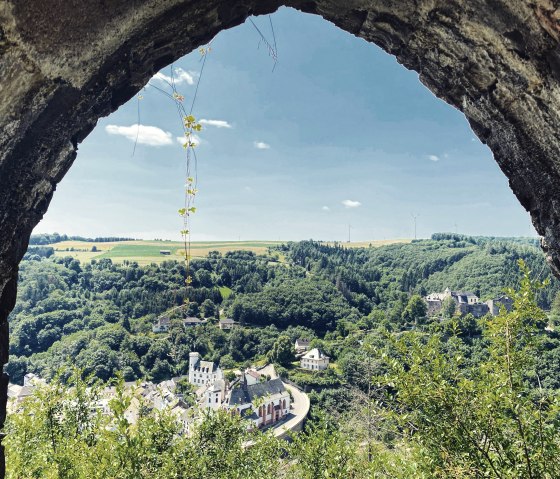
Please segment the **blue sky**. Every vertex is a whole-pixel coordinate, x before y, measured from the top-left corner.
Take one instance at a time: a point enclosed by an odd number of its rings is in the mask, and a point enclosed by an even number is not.
[[[375,46],[342,31],[323,19],[284,8],[272,16],[279,51],[276,67],[250,21],[214,38],[201,79],[193,115],[206,120],[198,149],[198,213],[193,217],[192,240],[303,239],[346,240],[350,223],[353,241],[413,237],[412,214],[418,214],[418,237],[427,237],[434,232],[451,231],[474,235],[527,236],[534,233],[528,215],[518,203],[489,151],[474,135],[462,114],[437,98],[420,83],[417,76]],[[151,238],[179,239],[182,222],[177,213],[183,202],[184,151],[177,140],[182,126],[172,103],[152,87],[144,89],[140,103],[140,140],[133,155],[138,119],[138,99],[134,99],[100,122],[94,131],[80,146],[77,160],[56,191],[47,215],[34,231],[90,236],[118,235]],[[169,77],[173,68],[179,89],[189,104],[201,69],[200,53],[194,52],[159,73]],[[268,17],[253,19],[265,35],[272,40]],[[164,88],[162,80],[153,78],[150,82]]]

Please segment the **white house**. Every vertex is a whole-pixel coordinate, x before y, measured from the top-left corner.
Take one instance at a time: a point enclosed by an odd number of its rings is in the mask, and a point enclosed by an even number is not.
[[[266,379],[261,373],[256,370],[252,369],[247,369],[244,374],[245,382],[246,380],[247,385],[252,385],[260,382]]]
[[[219,324],[219,328],[223,330],[230,330],[234,328],[239,326],[239,323],[230,318],[223,318],[225,319],[220,319]]]
[[[207,324],[207,320],[205,318],[204,320],[196,317],[188,317],[183,320],[183,323],[184,327],[193,327],[195,326]]]
[[[222,407],[222,404],[225,398],[226,386],[225,380],[219,379],[206,387],[203,391],[203,400],[202,404],[207,408],[216,410]]]
[[[198,386],[205,386],[214,384],[216,380],[223,380],[224,378],[222,370],[211,361],[202,361],[198,352],[191,352],[189,355],[189,383]]]
[[[330,358],[317,348],[315,348],[305,354],[301,359],[301,366],[303,369],[314,370],[324,370],[328,368]]]
[[[299,338],[297,339],[296,339],[294,347],[295,347],[296,353],[302,353],[307,351],[309,347],[310,341],[309,339]]]
[[[164,316],[164,317],[157,318],[159,319],[152,325],[152,330],[155,334],[156,333],[168,332],[171,321],[169,317]]]

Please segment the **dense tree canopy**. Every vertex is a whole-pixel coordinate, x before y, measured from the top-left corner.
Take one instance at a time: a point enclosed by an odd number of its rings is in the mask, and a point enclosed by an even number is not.
[[[258,256],[250,252],[211,253],[205,258],[191,261],[193,282],[189,292],[188,315],[210,318],[209,325],[184,330],[178,320],[166,335],[154,335],[150,327],[157,317],[184,301],[184,265],[173,261],[143,266],[130,262],[115,264],[108,258],[85,264],[69,257],[54,256],[51,247],[32,246],[21,265],[18,301],[10,319],[11,338],[9,371],[13,381],[20,382],[29,370],[49,378],[65,363],[72,363],[104,380],[122,370],[127,380],[139,378],[160,379],[186,372],[189,351],[197,350],[205,357],[231,367],[266,358],[281,332],[294,341],[297,337],[324,338],[323,347],[334,360],[347,348],[355,348],[364,332],[386,328],[398,331],[412,327],[423,327],[427,320],[421,295],[446,288],[472,290],[485,299],[500,293],[504,287],[516,286],[519,277],[516,261],[522,257],[532,270],[547,272],[542,253],[531,241],[473,238],[456,235],[439,235],[433,239],[373,248],[349,248],[310,241],[286,244],[265,255]],[[476,351],[484,349],[476,323],[462,318],[462,327]],[[223,314],[243,323],[243,327],[229,332],[220,331],[212,322]],[[558,283],[552,279],[550,286],[538,293],[539,304],[548,310],[558,290]],[[554,364],[556,360],[556,342],[550,337],[547,355]],[[305,377],[308,384],[324,382],[321,378]]]

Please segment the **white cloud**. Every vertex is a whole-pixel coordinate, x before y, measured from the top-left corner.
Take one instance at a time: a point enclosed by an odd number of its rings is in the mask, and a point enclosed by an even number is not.
[[[258,149],[270,149],[270,145],[266,143],[259,141],[254,141],[254,147]]]
[[[161,72],[156,73],[152,78],[152,80],[157,80],[161,82],[169,84],[173,83],[178,84],[186,83],[189,85],[194,85],[194,78],[198,73],[190,71],[188,72],[180,68],[176,68],[174,72],[173,78]]]
[[[198,135],[192,133],[191,138],[192,142],[197,146],[198,146],[205,142],[205,141],[201,139]],[[184,136],[178,136],[177,135],[176,140],[179,144],[183,146],[186,142],[186,137]]]
[[[154,126],[133,124],[129,126],[107,125],[105,128],[106,132],[112,135],[116,135],[123,136],[131,141],[150,146],[163,146],[173,144],[172,134]]]
[[[213,126],[219,128],[232,128],[232,125],[227,122],[228,121],[222,120],[214,120],[202,119],[198,122],[202,125]]]
[[[362,203],[361,202],[347,199],[347,200],[342,201],[342,204],[347,208],[356,208],[362,205]]]
[[[322,209],[324,211],[328,211],[326,212],[330,211],[330,208],[327,206],[323,206]]]
[[[243,189],[245,190],[243,191],[249,192],[253,192],[253,188],[249,186],[245,186]]]
[[[435,155],[431,154],[433,155],[428,155],[427,159],[428,158],[431,161],[436,162],[440,160],[440,158],[436,155]]]

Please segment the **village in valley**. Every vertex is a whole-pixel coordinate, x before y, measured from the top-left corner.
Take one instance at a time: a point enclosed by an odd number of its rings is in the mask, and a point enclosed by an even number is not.
[[[246,420],[248,430],[272,428],[276,437],[284,437],[288,432],[301,430],[310,408],[310,399],[303,389],[288,379],[280,377],[273,363],[244,369],[224,370],[216,362],[204,360],[198,352],[190,352],[188,374],[171,378],[156,384],[149,381],[125,382],[125,388],[133,393],[134,399],[126,414],[131,424],[135,422],[142,407],[157,410],[168,409],[181,423],[185,434],[189,434],[191,426],[201,421],[207,411],[225,410],[230,413],[239,415]],[[482,303],[476,293],[455,291],[446,288],[443,292],[434,292],[424,297],[427,317],[443,316],[445,309],[452,309],[453,315],[462,316],[471,314],[477,319],[489,314],[496,316],[502,307],[508,311],[512,310],[512,300],[504,294]],[[314,347],[309,339],[297,338],[293,345],[293,354],[301,371],[319,373],[329,369],[330,359],[320,348]],[[185,329],[214,323],[220,330],[229,331],[243,326],[238,322],[228,317],[214,321],[188,316],[180,320],[173,318],[173,314],[163,314],[152,325],[152,334],[166,334],[174,321],[180,321]],[[9,384],[10,407],[14,412],[23,399],[32,395],[37,388],[46,384],[45,380],[31,372],[24,376],[23,385]],[[107,386],[102,391],[97,406],[105,413],[109,413],[109,401],[116,396],[115,386]]]
[[[306,393],[293,383],[289,384],[278,375],[273,364],[239,370],[224,372],[215,362],[203,360],[198,352],[191,352],[189,356],[189,370],[187,375],[175,377],[157,384],[147,381],[125,382],[125,389],[133,392],[134,399],[126,413],[127,419],[131,424],[135,423],[142,406],[154,410],[168,409],[182,424],[184,433],[188,435],[192,425],[202,421],[205,413],[211,410],[225,410],[232,414],[237,414],[247,421],[248,430],[272,428],[276,437],[284,437],[288,432],[301,430],[310,408],[310,401]],[[294,352],[300,357],[301,367],[308,370],[323,370],[328,367],[329,358],[316,348],[308,351],[309,340],[299,339],[294,343]],[[25,374],[23,385],[10,384],[8,390],[11,411],[16,411],[21,401],[33,394],[37,388],[45,385],[47,381],[32,373]],[[103,389],[97,404],[104,414],[109,414],[109,401],[115,397],[117,387],[109,386]],[[166,320],[158,320],[159,327],[166,327]],[[191,325],[193,317],[187,319],[185,325]],[[224,321],[229,326],[233,323]]]

